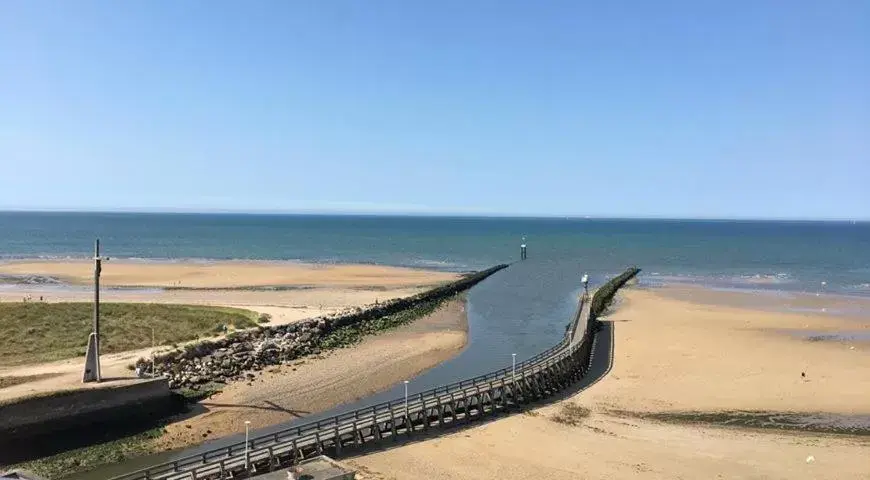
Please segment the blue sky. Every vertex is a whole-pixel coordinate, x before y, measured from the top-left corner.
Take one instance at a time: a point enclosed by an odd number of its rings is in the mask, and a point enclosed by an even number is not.
[[[616,2],[409,1],[109,2],[42,2],[6,0],[0,6],[0,209],[102,209],[288,211],[761,218],[870,218],[870,1]]]

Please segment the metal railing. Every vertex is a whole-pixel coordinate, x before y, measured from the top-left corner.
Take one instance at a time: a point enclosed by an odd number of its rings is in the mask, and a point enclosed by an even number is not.
[[[185,472],[186,478],[197,478],[195,471],[210,464],[218,464],[222,472],[225,462],[235,462],[234,456],[246,455],[251,458],[268,452],[270,456],[277,450],[289,448],[289,445],[322,440],[320,434],[328,431],[338,433],[350,425],[361,420],[369,421],[394,412],[399,408],[404,409],[406,403],[403,397],[298,426],[285,429],[226,446],[114,477],[112,480],[148,480],[163,478],[172,473]],[[436,400],[475,388],[478,393],[486,389],[492,389],[496,381],[503,383],[506,378],[516,376],[511,381],[524,380],[545,370],[573,354],[590,340],[591,333],[586,327],[579,342],[574,342],[582,313],[589,299],[584,293],[561,341],[552,347],[513,366],[504,368],[468,379],[433,388],[407,397],[416,410],[420,404],[425,409],[428,400]]]

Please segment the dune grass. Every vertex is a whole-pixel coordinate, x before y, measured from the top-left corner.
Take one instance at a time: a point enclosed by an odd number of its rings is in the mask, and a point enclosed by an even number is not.
[[[132,303],[101,303],[101,353],[112,353],[152,346],[152,326],[156,345],[167,345],[221,333],[225,327],[244,328],[256,326],[258,317],[255,312],[234,308],[181,305]],[[92,328],[92,303],[62,303],[16,302],[12,303],[0,303],[0,366],[12,366],[66,359],[85,355],[88,335]]]

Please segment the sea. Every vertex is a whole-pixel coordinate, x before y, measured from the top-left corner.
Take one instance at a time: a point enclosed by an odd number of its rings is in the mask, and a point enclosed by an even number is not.
[[[643,281],[650,284],[688,283],[716,288],[804,292],[870,296],[870,222],[736,221],[556,218],[506,218],[244,214],[0,212],[0,262],[27,259],[65,260],[91,258],[94,238],[101,238],[103,255],[128,261],[157,262],[248,260],[328,263],[365,263],[464,272],[519,260],[520,244],[527,243],[529,262],[559,273],[612,275],[633,264],[643,268]],[[44,279],[2,278],[0,283],[39,282]]]

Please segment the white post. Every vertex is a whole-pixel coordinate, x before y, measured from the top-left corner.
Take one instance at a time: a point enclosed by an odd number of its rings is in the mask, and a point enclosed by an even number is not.
[[[248,471],[249,469],[249,431],[250,421],[244,421],[245,427],[245,470]]]
[[[404,402],[405,416],[407,417],[409,413],[408,410],[408,387],[409,381],[405,379],[404,384]]]
[[[516,371],[515,373],[516,367],[516,353],[513,353],[512,356],[512,381],[515,382],[516,378],[515,380]]]

